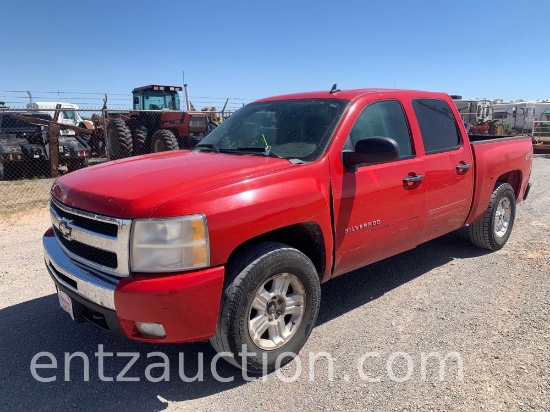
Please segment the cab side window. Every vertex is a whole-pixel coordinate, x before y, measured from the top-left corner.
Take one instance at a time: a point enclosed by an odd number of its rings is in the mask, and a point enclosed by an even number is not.
[[[460,147],[461,142],[456,123],[452,111],[445,101],[436,99],[415,99],[412,103],[419,125],[426,154],[436,153],[454,150]]]
[[[66,111],[62,111],[62,113],[63,119],[74,120],[75,120],[75,116],[74,111],[70,111],[64,110]]]
[[[372,103],[363,110],[356,121],[350,133],[349,139],[353,148],[359,140],[375,136],[392,138],[398,143],[400,151],[400,158],[407,158],[414,155],[408,123],[401,105],[398,101],[391,100]]]

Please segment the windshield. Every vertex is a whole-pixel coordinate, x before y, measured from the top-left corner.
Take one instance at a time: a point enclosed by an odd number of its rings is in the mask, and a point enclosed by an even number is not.
[[[253,103],[243,107],[210,133],[196,148],[201,151],[201,146],[213,148],[214,151],[244,153],[255,153],[274,156],[291,160],[312,161],[317,160],[325,150],[340,118],[349,101],[333,99],[307,99],[302,100],[287,100]]]
[[[145,90],[144,95],[144,110],[173,110],[180,111],[180,102],[178,93],[175,91],[169,91],[169,92],[158,90]]]

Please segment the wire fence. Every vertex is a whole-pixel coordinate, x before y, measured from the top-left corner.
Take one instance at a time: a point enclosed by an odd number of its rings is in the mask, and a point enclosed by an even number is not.
[[[26,108],[29,102],[70,102],[78,105],[82,109],[103,107],[105,100],[108,108],[119,110],[130,109],[132,105],[133,94],[129,93],[71,92],[73,91],[32,91],[10,90],[0,90],[0,103],[4,102],[4,105],[16,108]],[[205,109],[210,110],[214,106],[217,111],[226,111],[233,112],[253,100],[249,98],[235,97],[190,96],[189,100],[190,104],[190,111],[202,111]],[[180,106],[184,108],[183,99],[180,95]]]
[[[37,206],[45,206],[49,198],[49,190],[55,177],[104,162],[134,156],[170,150],[191,149],[234,112],[232,110],[218,111],[213,107],[204,111],[141,110],[94,108],[81,109],[75,104],[50,102],[46,103],[30,103],[19,109],[0,106],[0,212],[7,213]]]

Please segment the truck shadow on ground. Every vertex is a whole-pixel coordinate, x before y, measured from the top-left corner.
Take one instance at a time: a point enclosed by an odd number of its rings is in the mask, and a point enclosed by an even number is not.
[[[243,377],[242,372],[221,360],[214,364],[215,353],[207,341],[182,345],[150,345],[114,337],[88,324],[73,324],[59,307],[56,295],[50,295],[0,310],[0,360],[0,397],[3,409],[12,411],[21,410],[162,410],[168,407],[167,401],[183,401],[197,399],[223,392],[248,383]],[[488,252],[472,247],[462,232],[454,232],[407,252],[338,278],[324,285],[318,325],[325,323],[374,300],[388,292],[452,260],[476,257]],[[38,377],[52,379],[52,382],[38,382],[31,372],[31,359],[41,352],[49,352],[56,361],[56,365],[47,357],[40,357],[38,364],[51,364],[50,368],[36,369]],[[158,364],[166,361],[155,351],[162,352],[169,361],[169,381],[150,382],[146,376],[161,377],[166,370]],[[198,374],[202,379],[186,383],[180,376],[181,371],[191,379]],[[106,354],[100,363],[97,354],[100,344]],[[133,356],[139,357],[128,371],[123,371]],[[77,354],[74,359],[67,363],[64,353]],[[227,381],[222,382],[215,378],[215,373]],[[89,370],[89,380],[85,380],[85,370]],[[134,381],[119,381],[121,376]]]

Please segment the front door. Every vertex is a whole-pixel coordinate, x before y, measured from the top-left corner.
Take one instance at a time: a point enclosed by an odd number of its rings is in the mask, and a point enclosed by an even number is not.
[[[416,156],[406,115],[399,100],[385,100],[372,103],[364,108],[353,125],[344,150],[354,148],[358,140],[375,136],[391,137],[398,143],[400,150],[400,157],[394,161],[376,165],[366,165],[358,168],[355,172],[345,170],[340,174],[335,172],[332,179],[334,198],[335,253],[334,277],[414,247],[419,243],[418,235],[423,230],[426,204],[426,188],[423,182],[424,168],[423,159]]]

